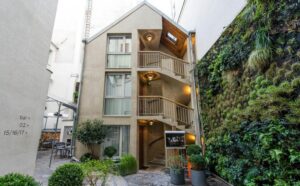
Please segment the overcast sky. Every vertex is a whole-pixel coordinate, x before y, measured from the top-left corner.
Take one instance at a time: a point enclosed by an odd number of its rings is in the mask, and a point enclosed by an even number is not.
[[[59,46],[66,43],[70,45],[75,44],[69,42],[74,42],[75,38],[81,37],[83,29],[83,23],[85,19],[85,14],[86,4],[87,0],[59,0],[53,33],[52,41]],[[127,12],[143,1],[144,0],[93,0],[93,7],[91,19],[91,27],[90,36],[107,26],[113,22]],[[183,0],[146,0],[165,14],[171,17],[171,2],[175,2],[176,16],[177,18],[182,6]],[[71,47],[70,50],[74,50]]]
[[[105,27],[120,17],[138,4],[142,2],[144,0],[93,0],[93,9],[92,16],[91,31],[91,35]],[[173,1],[175,4],[175,11],[176,13],[175,18],[177,18],[179,13],[182,6],[183,0],[146,0],[150,3],[167,15],[172,18],[171,13],[172,7],[171,5]]]

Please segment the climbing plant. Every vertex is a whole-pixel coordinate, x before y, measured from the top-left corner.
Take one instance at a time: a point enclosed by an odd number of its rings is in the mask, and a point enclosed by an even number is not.
[[[298,162],[300,147],[300,43],[300,0],[249,0],[246,6],[197,65],[198,70],[200,97],[200,103],[202,111],[202,121],[204,125],[210,169],[226,179],[235,185],[300,185],[300,162]]]

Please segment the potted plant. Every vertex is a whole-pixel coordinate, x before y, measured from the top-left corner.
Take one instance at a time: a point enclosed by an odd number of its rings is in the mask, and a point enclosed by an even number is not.
[[[206,183],[205,171],[206,161],[204,157],[202,156],[201,151],[201,147],[198,145],[190,145],[187,149],[187,154],[189,157],[189,161],[191,162],[192,166],[191,175],[192,173],[192,185],[195,186],[204,186],[208,185]]]
[[[175,185],[181,185],[185,184],[184,168],[185,160],[183,156],[181,155],[173,155],[175,156],[170,156],[168,159],[168,164],[170,168],[170,171],[171,183]]]
[[[205,168],[205,158],[200,154],[194,154],[190,156],[190,161],[192,165],[192,185],[195,186],[204,186],[206,185]]]

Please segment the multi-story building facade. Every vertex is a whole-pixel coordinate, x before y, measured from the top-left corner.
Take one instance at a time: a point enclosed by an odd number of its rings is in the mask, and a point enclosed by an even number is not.
[[[162,164],[166,163],[162,160],[169,154],[165,147],[164,130],[184,130],[192,138],[198,135],[197,120],[195,120],[194,102],[192,98],[193,84],[192,78],[194,34],[189,33],[147,2],[143,2],[109,26],[93,36],[86,41],[79,106],[79,123],[89,119],[102,119],[105,125],[113,126],[112,131],[98,150],[103,154],[103,148],[113,145],[118,149],[117,155],[128,153],[132,154],[139,159],[139,166],[143,167],[157,160]],[[78,142],[76,146],[76,156],[79,157],[88,150]]]
[[[39,140],[41,132],[43,117],[44,112],[50,73],[47,69],[47,64],[50,44],[57,4],[57,0],[27,0],[25,1],[11,0],[0,1],[0,14],[1,18],[0,25],[0,40],[2,44],[0,46],[0,103],[2,107],[0,111],[0,172],[0,176],[12,172],[18,172],[33,175]]]

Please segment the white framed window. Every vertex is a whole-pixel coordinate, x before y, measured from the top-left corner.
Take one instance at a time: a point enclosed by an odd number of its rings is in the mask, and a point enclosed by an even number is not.
[[[108,73],[106,75],[105,92],[105,96],[104,115],[111,116],[129,116],[131,113],[131,74],[129,73]]]
[[[131,60],[132,44],[131,35],[110,35],[112,36],[108,36],[108,40],[107,59],[107,63],[106,67],[109,68],[131,68]]]
[[[130,126],[128,125],[122,125],[110,126],[112,125],[108,126],[111,128],[109,132],[101,146],[103,152],[106,147],[111,146],[115,147],[117,150],[117,154],[116,152],[115,156],[120,156],[124,154],[128,154],[129,152],[130,131]]]

